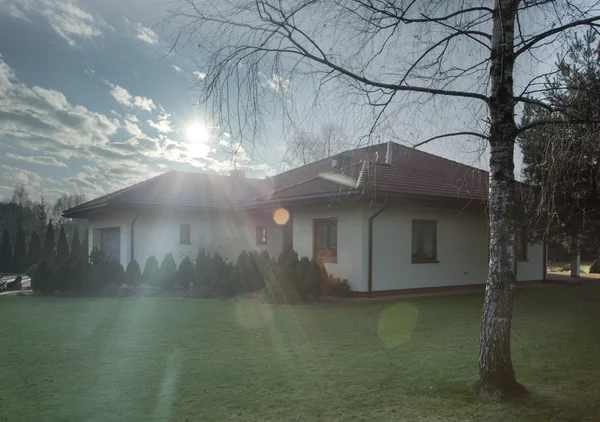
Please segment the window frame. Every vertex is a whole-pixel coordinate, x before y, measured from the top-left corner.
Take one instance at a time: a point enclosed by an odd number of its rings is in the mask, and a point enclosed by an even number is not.
[[[337,263],[338,244],[337,240],[338,234],[337,230],[338,220],[336,216],[332,218],[323,218],[313,219],[313,257],[318,260],[325,263]],[[329,246],[325,248],[320,248],[318,240],[318,227],[322,224],[327,224],[327,238],[325,243]],[[335,224],[336,229],[335,236],[335,250],[331,246],[331,224]],[[319,252],[323,250],[329,250],[333,251],[333,255],[328,256]]]
[[[437,258],[437,220],[421,219],[412,219],[411,226],[411,263],[416,264],[439,263],[439,261]],[[423,227],[424,224],[431,224],[433,227],[433,237],[432,241],[433,257],[431,258],[423,258],[415,257],[415,254],[413,252],[413,248],[415,240],[415,224],[419,224]],[[424,243],[423,234],[423,229],[420,230],[421,243]]]
[[[180,233],[179,244],[182,245],[191,245],[191,224],[189,223],[180,223]],[[182,231],[185,226],[187,226],[187,233],[184,237],[183,234],[186,233]],[[187,236],[187,242],[184,241]]]
[[[266,246],[267,244],[268,239],[267,234],[268,232],[266,224],[261,226],[256,226],[256,237],[255,241],[257,246]]]

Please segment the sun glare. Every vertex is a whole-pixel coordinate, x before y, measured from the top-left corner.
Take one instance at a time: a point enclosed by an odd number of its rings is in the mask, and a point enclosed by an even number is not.
[[[189,154],[193,157],[200,157],[205,156],[208,152],[210,148],[208,144],[209,136],[209,132],[207,128],[204,124],[200,123],[194,123],[187,128],[186,132],[188,147]]]
[[[205,125],[200,123],[194,123],[188,127],[186,132],[189,142],[198,142],[205,143],[208,139],[208,131]]]

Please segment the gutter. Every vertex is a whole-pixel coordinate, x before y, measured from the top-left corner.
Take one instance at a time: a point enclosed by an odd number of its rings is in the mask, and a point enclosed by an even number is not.
[[[93,205],[80,208],[75,207],[65,211],[62,215],[65,218],[81,218],[76,215],[90,210],[92,210],[105,207],[109,204],[106,203],[102,203],[102,204]]]
[[[135,259],[134,254],[134,231],[135,223],[139,217],[139,214],[135,216],[131,223],[131,236],[130,249],[131,255],[130,262],[134,260]]]
[[[368,296],[372,297],[373,271],[373,220],[384,211],[388,208],[389,204],[387,200],[373,215],[369,217],[368,230]]]

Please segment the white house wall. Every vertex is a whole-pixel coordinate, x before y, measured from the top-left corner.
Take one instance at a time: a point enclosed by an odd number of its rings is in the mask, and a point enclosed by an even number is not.
[[[343,206],[331,205],[320,205],[302,208],[293,208],[293,247],[300,257],[305,256],[312,258],[314,253],[313,248],[313,238],[314,234],[313,225],[314,219],[337,218],[337,263],[325,263],[328,272],[333,275],[348,280],[353,291],[363,291],[366,287],[366,244],[365,213],[361,205],[347,205]]]
[[[391,206],[373,220],[373,291],[476,284],[485,283],[488,269],[487,219],[482,211],[459,210]],[[271,256],[277,256],[282,250],[282,227],[273,222],[271,212],[255,213],[204,210],[191,213],[140,213],[134,228],[134,256],[142,268],[149,256],[154,255],[160,263],[167,253],[173,253],[177,264],[188,254],[193,260],[199,247],[218,252],[231,261],[235,260],[242,250],[267,250]],[[300,256],[313,257],[313,220],[319,218],[337,218],[338,248],[337,263],[325,263],[328,273],[347,280],[354,291],[364,292],[368,290],[368,219],[381,205],[318,205],[307,207],[293,208],[293,246]],[[412,219],[431,219],[437,221],[437,263],[425,264],[411,264]],[[131,224],[137,213],[127,212],[89,219],[90,249],[95,244],[94,229],[120,227],[120,261],[125,267],[131,259]],[[519,281],[543,279],[543,249],[541,244],[529,244],[527,254],[528,260],[517,263],[517,277]],[[191,224],[191,245],[179,245],[180,224]],[[256,246],[256,228],[259,224],[267,227],[267,246]]]
[[[167,253],[172,253],[177,264],[187,255],[194,259],[199,248],[202,247],[212,252],[218,252],[230,261],[234,261],[242,250],[266,250],[272,255],[277,256],[282,249],[282,229],[272,221],[270,213],[249,213],[226,210],[216,211],[200,210],[192,213],[151,213],[147,212],[114,214],[106,217],[92,218],[89,223],[90,237],[90,248],[94,246],[94,229],[117,227],[121,228],[121,251],[120,262],[125,267],[131,259],[131,225],[135,217],[139,216],[134,225],[134,257],[142,268],[149,256],[155,256],[160,264]],[[190,224],[191,245],[180,244],[180,224]],[[258,225],[267,227],[267,245],[256,245],[256,229]]]
[[[486,283],[488,267],[488,231],[486,215],[481,211],[439,209],[392,206],[377,217],[373,223],[373,291],[462,285]],[[437,220],[437,263],[412,263],[412,219]],[[543,247],[539,245],[528,245],[528,261],[518,263],[517,276],[518,281],[531,280],[541,280],[543,276]]]

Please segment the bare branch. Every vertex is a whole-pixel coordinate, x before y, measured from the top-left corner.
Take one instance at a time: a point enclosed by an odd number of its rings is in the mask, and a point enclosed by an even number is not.
[[[439,139],[448,137],[465,136],[473,136],[488,140],[489,138],[488,136],[477,132],[464,131],[462,132],[458,132],[439,135],[429,138],[414,145],[413,146],[414,149],[418,148],[432,141]]]
[[[521,54],[529,50],[539,42],[547,38],[560,33],[568,29],[573,28],[579,26],[595,26],[594,22],[600,21],[600,16],[595,16],[587,19],[571,22],[567,24],[554,28],[550,30],[537,35],[533,37],[514,53],[514,56],[517,57]]]

